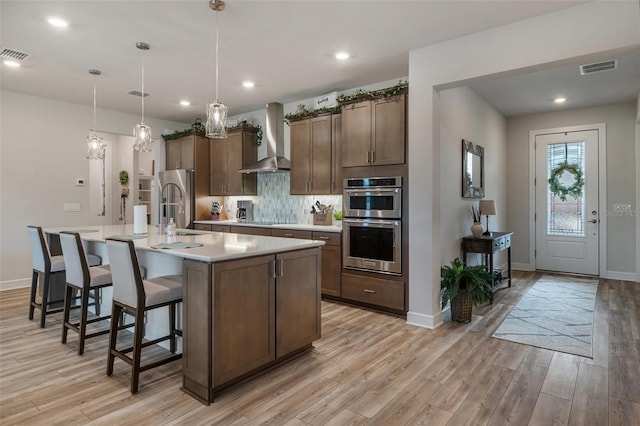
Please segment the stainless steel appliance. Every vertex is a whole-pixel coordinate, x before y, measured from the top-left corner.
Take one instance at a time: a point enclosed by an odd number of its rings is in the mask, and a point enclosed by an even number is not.
[[[343,217],[351,217],[386,218],[398,219],[402,217],[401,213],[402,187],[402,177],[395,177],[355,178],[344,179]]]
[[[160,196],[159,211],[159,228],[161,233],[164,232],[165,227],[171,217],[173,218],[177,228],[181,228],[185,229],[192,228],[195,217],[194,170],[178,169],[179,170],[160,171],[158,175]]]
[[[250,200],[238,200],[237,202],[236,219],[241,222],[253,222],[253,202]]]
[[[402,225],[401,221],[402,189],[402,177],[350,178],[344,180],[343,213],[343,240],[344,244],[343,259],[343,268],[397,275],[402,275]]]

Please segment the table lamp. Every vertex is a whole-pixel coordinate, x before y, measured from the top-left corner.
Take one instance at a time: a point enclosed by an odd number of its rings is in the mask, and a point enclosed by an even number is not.
[[[488,200],[484,199],[479,201],[479,206],[480,214],[488,216],[486,217],[487,224],[486,231],[482,235],[490,236],[492,234],[489,230],[489,215],[495,215],[496,213],[495,204],[494,200]]]

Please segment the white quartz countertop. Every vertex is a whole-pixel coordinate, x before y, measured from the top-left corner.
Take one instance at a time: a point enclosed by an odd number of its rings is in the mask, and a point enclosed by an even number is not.
[[[258,223],[254,222],[238,222],[234,220],[209,221],[205,220],[195,221],[193,222],[198,224],[217,225],[240,226],[285,229],[302,230],[318,232],[325,232],[342,233],[342,226],[315,225],[311,224],[292,224],[294,223],[284,224]]]
[[[324,245],[323,241],[238,234],[233,233],[211,232],[202,232],[178,229],[176,237],[170,237],[165,234],[159,236],[155,226],[149,226],[143,238],[132,239],[136,249],[172,255],[183,258],[207,262],[215,262],[303,249],[317,247]],[[45,228],[44,231],[49,234],[57,234],[62,231],[80,232],[81,238],[87,241],[102,242],[109,237],[119,237],[133,235],[133,225],[103,225],[95,226],[89,225],[72,227],[74,226]],[[198,247],[183,249],[155,249],[150,246],[164,243],[177,242],[196,242],[204,245]]]

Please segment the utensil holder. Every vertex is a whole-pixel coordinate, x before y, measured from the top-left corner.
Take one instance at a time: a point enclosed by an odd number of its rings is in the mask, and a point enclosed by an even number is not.
[[[326,225],[331,226],[332,224],[332,220],[333,214],[332,210],[329,210],[325,212],[327,213],[317,213],[313,214],[313,224],[316,225]]]

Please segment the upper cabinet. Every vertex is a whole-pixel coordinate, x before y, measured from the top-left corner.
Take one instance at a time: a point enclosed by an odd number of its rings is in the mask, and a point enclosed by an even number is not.
[[[207,137],[196,135],[190,135],[175,139],[166,141],[166,170],[183,169],[197,169],[205,163],[195,160],[201,157],[208,158],[209,154],[209,145]],[[208,161],[206,165],[208,169]]]
[[[341,169],[340,158],[341,120],[339,114],[303,119],[291,122],[291,159],[290,180],[291,184],[290,191],[291,195],[307,195],[340,194],[342,191],[340,167]]]
[[[246,195],[257,195],[257,175],[240,173],[237,171],[257,161],[257,146],[256,142],[258,129],[251,127],[228,129],[228,137],[224,139],[210,139],[210,195],[223,196]]]
[[[348,167],[379,165],[405,164],[406,130],[406,93],[397,95],[343,105],[342,110],[342,167]]]

